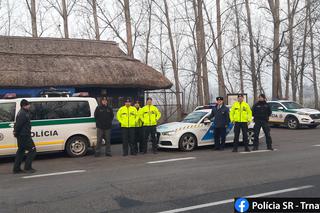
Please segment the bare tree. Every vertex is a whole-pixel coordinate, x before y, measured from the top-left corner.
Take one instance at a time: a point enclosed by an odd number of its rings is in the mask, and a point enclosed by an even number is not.
[[[76,3],[76,0],[74,0],[68,1],[68,5],[66,0],[61,0],[61,3],[58,2],[58,0],[47,0],[47,1],[51,6],[52,7],[59,13],[63,20],[64,32],[64,36],[65,38],[69,38],[69,32],[68,21],[68,17],[70,14]]]
[[[128,55],[133,58],[134,57],[133,50],[132,34],[131,25],[131,20],[130,9],[129,0],[124,0],[124,4],[123,4],[125,16],[126,25],[127,41],[127,47]]]
[[[304,100],[303,101],[304,96],[304,79],[306,63],[305,64],[306,54],[306,50],[308,31],[308,18],[309,8],[310,10],[309,2],[306,0],[305,13],[304,26],[303,47],[302,45],[302,57],[300,67],[300,80],[299,101],[303,106]]]
[[[203,84],[204,100],[205,104],[209,104],[210,98],[209,91],[208,74],[207,61],[207,57],[205,41],[204,21],[203,20],[203,0],[197,0],[198,12],[198,26],[200,33],[200,52],[202,69],[202,73],[203,79],[202,77]]]
[[[171,57],[172,55],[171,61],[174,74],[175,86],[176,97],[177,109],[177,117],[179,121],[181,117],[183,112],[182,111],[181,101],[180,96],[180,88],[179,73],[176,58],[176,53],[174,44],[173,37],[170,20],[170,16],[168,7],[167,0],[163,0],[165,9],[164,14],[165,12],[166,22],[166,27],[167,27],[170,44],[171,52]]]
[[[200,17],[198,13],[198,6],[196,0],[193,0],[193,5],[196,22],[196,45],[195,44],[197,60],[196,63],[197,83],[197,91],[198,103],[199,105],[203,105],[204,103],[203,84],[202,77],[203,79],[202,70],[201,60],[202,48],[202,41],[201,34]]]
[[[280,13],[279,15],[280,8],[280,4],[279,0],[268,0],[269,5],[271,13],[272,13],[274,30],[273,49],[273,58],[272,79],[272,98],[281,99],[282,97],[281,77],[280,62]]]
[[[307,0],[308,14],[309,27],[310,37],[310,46],[311,54],[312,70],[313,84],[314,92],[315,108],[318,109],[319,109],[319,98],[317,80],[317,75],[315,62],[314,45],[314,38],[313,31],[314,23],[312,19],[311,12],[311,8],[310,10],[311,4],[310,0]]]
[[[255,60],[254,41],[252,29],[251,18],[251,13],[249,4],[249,0],[245,0],[246,9],[247,15],[247,27],[248,27],[250,46],[249,44],[250,50],[250,64],[251,76],[253,91],[253,98],[254,102],[256,102],[257,96],[257,89],[258,91],[257,84],[257,80],[256,69]]]
[[[217,37],[218,43],[217,62],[217,70],[219,89],[219,95],[226,97],[226,88],[224,80],[223,70],[222,69],[223,57],[222,38],[222,30],[221,15],[220,0],[216,0],[217,26]]]
[[[149,60],[149,50],[150,40],[152,25],[152,8],[153,0],[148,0],[148,27],[146,39],[146,48],[145,59],[145,63],[148,64]],[[161,35],[160,38],[162,37]],[[161,32],[162,34],[162,31]],[[165,99],[166,101],[166,98]]]
[[[243,72],[243,66],[242,48],[241,37],[240,26],[239,13],[238,11],[237,0],[234,0],[234,8],[236,20],[236,29],[237,39],[238,55],[239,61],[238,59],[239,67],[240,85],[240,92],[243,93],[244,93],[244,89]]]
[[[92,0],[92,2],[90,2],[90,0],[89,1],[89,5],[90,3],[92,7],[93,21],[94,19],[95,36],[96,40],[100,40],[100,34],[99,25],[97,11],[97,4],[96,0]]]
[[[291,78],[291,85],[292,91],[291,89],[292,95],[293,102],[294,101],[296,101],[297,85],[297,73],[295,67],[295,63],[293,53],[294,49],[293,51],[294,40],[293,33],[294,19],[299,1],[300,0],[294,0],[292,4],[291,5],[290,0],[287,0],[288,14],[288,25],[289,33],[288,52],[288,74],[290,74]],[[288,98],[288,96],[290,95],[286,94],[286,98]]]
[[[26,3],[31,17],[32,29],[32,36],[34,37],[38,37],[37,27],[37,23],[36,8],[36,0],[31,0],[29,4],[29,0],[26,0]]]

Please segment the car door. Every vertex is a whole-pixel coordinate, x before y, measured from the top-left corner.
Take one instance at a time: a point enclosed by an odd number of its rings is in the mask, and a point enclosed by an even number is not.
[[[16,102],[6,102],[4,103],[0,103],[0,155],[12,155],[16,153],[17,147],[17,143],[16,139],[13,134],[13,130],[15,118],[16,110]]]
[[[211,119],[209,123],[205,123],[205,118],[206,118],[211,114],[209,113],[205,115],[197,125],[199,126],[197,129],[198,146],[199,145],[204,145],[213,144],[214,136],[214,127],[213,122],[214,118]]]
[[[269,119],[269,122],[276,123],[284,123],[285,116],[284,109],[283,105],[277,102],[270,102],[268,103],[271,108],[272,112],[272,114]]]

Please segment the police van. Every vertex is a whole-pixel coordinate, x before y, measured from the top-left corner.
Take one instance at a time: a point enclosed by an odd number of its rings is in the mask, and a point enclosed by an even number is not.
[[[94,98],[72,97],[58,97],[56,98],[48,97],[42,98],[25,98],[31,103],[30,114],[32,129],[32,137],[37,148],[37,152],[45,152],[66,151],[69,156],[73,157],[77,157],[85,155],[89,147],[92,147],[96,145],[96,130],[94,114],[95,109],[97,106],[97,102]],[[20,109],[20,103],[22,99],[12,99],[8,100],[0,100],[0,156],[15,155],[17,148],[17,141],[13,134],[13,129],[16,116]]]
[[[288,127],[290,129],[296,129],[302,126],[306,126],[310,128],[316,128],[319,124],[320,126],[320,111],[315,109],[305,108],[299,104],[295,102],[287,100],[279,100],[275,101],[268,101],[269,106],[271,107],[272,113],[272,114],[269,119],[269,123],[276,126],[279,125],[284,125]]]

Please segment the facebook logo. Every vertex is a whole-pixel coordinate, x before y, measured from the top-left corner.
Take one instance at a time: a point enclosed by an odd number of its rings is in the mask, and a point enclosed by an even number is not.
[[[244,213],[242,212],[247,212],[247,211],[249,208],[249,203],[247,199],[243,198],[240,198],[236,200],[234,204],[234,207],[237,212]]]

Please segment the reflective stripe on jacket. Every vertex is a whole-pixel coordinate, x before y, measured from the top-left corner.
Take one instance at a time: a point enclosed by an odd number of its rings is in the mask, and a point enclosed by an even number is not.
[[[139,110],[139,114],[141,119],[143,123],[143,126],[153,126],[157,125],[157,121],[161,118],[161,114],[157,107],[156,107],[153,105],[147,105],[145,106]]]
[[[134,127],[136,126],[136,122],[138,118],[138,116],[136,108],[132,106],[126,107],[128,106],[124,106],[120,108],[117,113],[117,119],[120,123],[121,127],[127,128]]]

